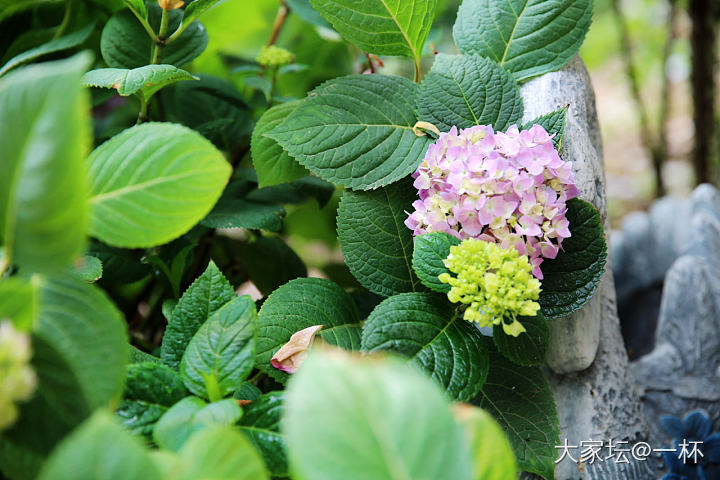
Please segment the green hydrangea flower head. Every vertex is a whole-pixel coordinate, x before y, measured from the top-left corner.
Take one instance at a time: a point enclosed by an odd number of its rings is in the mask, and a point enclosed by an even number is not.
[[[532,275],[532,267],[527,256],[521,254],[514,248],[503,248],[498,244],[476,239],[470,238],[457,245],[451,247],[449,256],[445,259],[444,264],[455,276],[445,273],[438,276],[439,280],[451,286],[448,297],[451,302],[468,305],[464,313],[465,320],[476,322],[481,326],[501,325],[508,335],[517,336],[526,330],[517,319],[518,316],[535,316],[541,306],[536,302],[540,293],[540,281]]]
[[[30,364],[32,354],[30,344],[30,335],[17,331],[9,320],[0,320],[0,432],[13,424],[17,418],[18,414],[17,402],[29,400],[34,392],[37,381],[35,373]]]
[[[294,61],[294,55],[289,51],[271,44],[270,46],[263,46],[256,60],[259,64],[265,67],[277,67],[289,64]]]

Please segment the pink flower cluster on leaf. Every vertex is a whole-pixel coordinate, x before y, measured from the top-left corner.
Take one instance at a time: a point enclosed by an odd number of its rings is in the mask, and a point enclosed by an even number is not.
[[[458,132],[456,127],[441,135],[435,143],[430,146],[424,159],[413,176],[420,199],[413,203],[414,210],[404,223],[417,235],[430,232],[446,232],[460,239],[475,238],[500,244],[504,248],[515,247],[521,254],[529,256],[533,275],[539,279],[543,278],[540,266],[544,259],[552,259],[557,256],[563,239],[570,237],[569,223],[566,217],[566,201],[578,195],[570,163],[562,160],[552,142],[552,138],[542,126],[536,124],[522,132],[515,126],[510,127],[506,133],[494,131],[491,126],[475,126]]]

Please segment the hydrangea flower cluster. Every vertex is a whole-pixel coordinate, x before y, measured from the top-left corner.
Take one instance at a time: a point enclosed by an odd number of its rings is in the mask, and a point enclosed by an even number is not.
[[[0,325],[0,432],[12,425],[16,419],[18,414],[17,402],[28,400],[33,394],[37,381],[35,373],[30,364],[32,354],[30,344],[30,338],[28,334],[17,331],[9,320],[1,320]]]
[[[515,249],[505,249],[497,244],[475,239],[466,239],[461,244],[451,247],[449,256],[445,259],[444,264],[456,277],[446,273],[439,275],[439,280],[450,285],[451,289],[447,295],[450,302],[468,304],[464,314],[464,320],[476,322],[481,326],[502,325],[503,329],[508,335],[517,336],[526,330],[517,320],[517,316],[535,316],[540,308],[537,302],[540,292],[540,281],[531,275],[532,268],[526,255],[522,255]]]
[[[504,248],[514,247],[521,254],[529,257],[534,277],[543,278],[540,265],[544,259],[556,258],[563,239],[570,237],[569,223],[566,217],[566,201],[578,195],[570,163],[562,161],[552,142],[552,138],[542,126],[536,124],[522,132],[515,126],[510,127],[506,133],[494,131],[491,126],[475,126],[458,132],[456,127],[440,135],[437,141],[430,146],[423,161],[413,175],[420,199],[413,203],[414,210],[404,223],[417,235],[430,232],[446,232],[460,239],[475,238],[499,244]]]
[[[294,59],[294,55],[289,51],[271,44],[270,46],[263,46],[256,59],[259,64],[265,67],[278,67],[292,63]]]

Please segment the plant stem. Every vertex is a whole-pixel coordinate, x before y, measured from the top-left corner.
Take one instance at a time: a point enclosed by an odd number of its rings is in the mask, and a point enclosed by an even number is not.
[[[421,77],[421,64],[420,66],[421,61],[420,58],[415,58],[414,61],[414,82],[416,83],[420,83]]]
[[[158,34],[157,39],[154,45],[153,52],[151,60],[151,64],[157,64],[159,60],[159,56],[162,49],[165,46],[168,28],[169,20],[169,11],[163,9],[162,13],[160,29]]]
[[[289,9],[286,4],[284,0],[280,0],[280,4],[278,10],[269,39],[268,38],[267,46],[274,45],[285,22],[289,13]]]
[[[141,107],[139,114],[137,118],[136,125],[140,124],[147,119],[148,103],[145,99],[143,94],[139,91],[138,97],[140,101]]]
[[[60,25],[59,25],[57,30],[53,36],[53,40],[58,38],[62,36],[65,31],[66,30],[71,18],[73,9],[74,1],[67,1],[64,15]]]
[[[367,52],[363,52],[367,60],[369,67],[370,72],[372,73],[376,73],[376,69],[373,61],[369,54]]]

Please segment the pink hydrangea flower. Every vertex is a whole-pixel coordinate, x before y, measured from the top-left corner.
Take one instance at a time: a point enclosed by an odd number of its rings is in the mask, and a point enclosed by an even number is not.
[[[495,132],[491,126],[475,126],[458,132],[456,127],[441,135],[429,148],[424,159],[413,176],[419,197],[405,223],[417,235],[430,232],[446,232],[460,239],[475,238],[500,244],[504,248],[516,248],[522,255],[528,255],[535,277],[542,279],[541,263],[547,258],[552,259],[557,256],[564,238],[570,237],[569,223],[566,217],[566,201],[578,195],[570,163],[562,160],[552,142],[552,136],[541,126],[537,124],[521,132],[516,125],[504,132]]]

